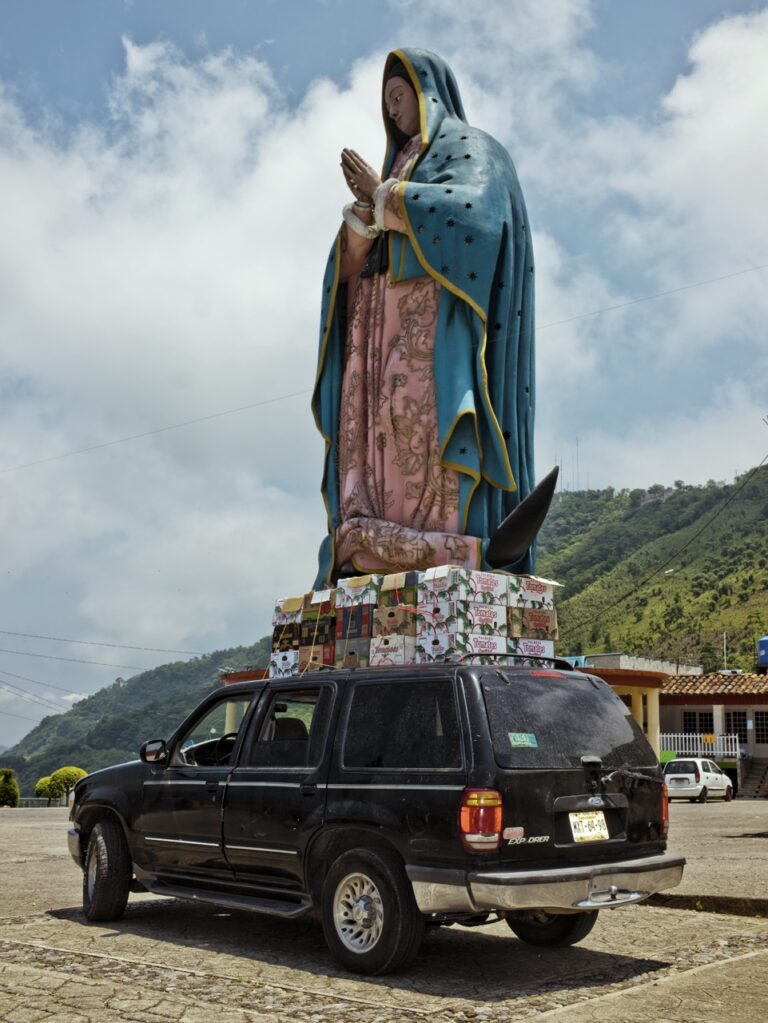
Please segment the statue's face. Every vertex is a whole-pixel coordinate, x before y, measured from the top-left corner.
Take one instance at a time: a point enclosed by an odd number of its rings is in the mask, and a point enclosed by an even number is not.
[[[418,98],[410,83],[401,77],[396,76],[391,78],[386,82],[384,94],[385,106],[390,117],[401,131],[410,138],[419,132],[420,122]]]

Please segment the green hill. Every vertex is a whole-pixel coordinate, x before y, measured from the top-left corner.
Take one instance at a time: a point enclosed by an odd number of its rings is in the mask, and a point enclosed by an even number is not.
[[[703,486],[655,486],[646,490],[564,492],[557,494],[539,540],[538,574],[563,582],[558,603],[561,638],[557,649],[562,654],[619,651],[702,664],[710,670],[721,666],[722,636],[727,633],[729,667],[750,668],[754,662],[756,639],[768,631],[768,467],[728,485],[711,481]],[[31,795],[36,779],[65,764],[75,764],[89,771],[135,757],[143,739],[166,736],[218,681],[217,670],[223,666],[265,665],[268,657],[267,637],[253,646],[221,651],[188,661],[169,664],[117,682],[75,705],[69,712],[45,718],[19,744],[0,755],[0,765],[16,768],[24,795]]]
[[[757,639],[768,631],[768,467],[746,474],[731,485],[711,481],[695,488],[678,481],[672,489],[658,486],[643,490],[570,492],[558,494],[540,536],[537,572],[565,584],[559,598],[560,653],[624,652],[704,665],[710,671],[722,666],[723,633],[727,636],[728,666],[748,669],[754,665]]]
[[[225,667],[266,666],[269,652],[269,638],[264,638],[254,645],[216,652],[187,661],[167,664],[125,680],[121,679],[76,704],[68,712],[46,717],[18,743],[0,756],[0,765],[16,769],[23,796],[33,795],[36,780],[65,764],[74,764],[89,772],[113,764],[136,758],[139,744],[146,739],[168,736],[194,706],[218,684],[218,668]]]

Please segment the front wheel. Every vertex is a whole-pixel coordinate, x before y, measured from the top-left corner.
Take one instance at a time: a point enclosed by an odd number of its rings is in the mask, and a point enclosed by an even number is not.
[[[96,824],[90,834],[86,855],[83,882],[83,908],[86,919],[93,922],[117,920],[123,916],[127,903],[132,876],[130,853],[120,824],[116,821],[106,820]]]
[[[544,911],[533,911],[524,915],[510,914],[506,916],[507,924],[517,937],[531,945],[549,947],[560,947],[575,944],[587,936],[597,921],[597,911],[587,911],[570,914],[551,914]]]
[[[728,786],[725,792],[724,799],[726,802],[732,800],[733,796],[733,790],[732,786]]]
[[[416,906],[411,888],[399,859],[388,850],[358,848],[343,854],[332,865],[325,880],[322,895],[322,921],[325,940],[334,958],[346,968],[354,972],[372,975],[380,975],[403,969],[416,957],[424,935],[424,919]]]
[[[703,804],[707,802],[707,797],[708,795],[706,787],[703,787],[696,801]]]

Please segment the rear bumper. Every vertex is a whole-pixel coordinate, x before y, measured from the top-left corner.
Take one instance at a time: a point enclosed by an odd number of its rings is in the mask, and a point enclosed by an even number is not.
[[[637,903],[660,891],[674,887],[681,882],[685,858],[670,854],[602,864],[529,871],[499,872],[437,870],[411,866],[406,867],[418,907],[426,915],[543,909],[564,911],[593,910]]]
[[[667,781],[668,798],[672,799],[677,798],[698,798],[705,786],[701,783],[695,783],[676,785],[673,786]]]

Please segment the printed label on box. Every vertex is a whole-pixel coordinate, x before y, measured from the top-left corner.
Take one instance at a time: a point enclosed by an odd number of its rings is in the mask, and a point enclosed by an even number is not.
[[[300,625],[296,623],[291,623],[280,626],[276,626],[273,631],[272,642],[272,651],[284,651],[298,648],[300,644]]]
[[[510,653],[533,657],[554,658],[554,641],[524,638],[508,639],[509,649]]]
[[[270,678],[288,677],[293,675],[298,674],[298,666],[299,650],[295,649],[289,651],[272,653],[268,668],[268,674]]]
[[[508,635],[517,639],[521,637],[555,641],[558,637],[558,630],[557,613],[555,609],[550,610],[527,607],[508,607]]]
[[[415,637],[417,630],[417,612],[414,606],[399,605],[391,607],[378,607],[373,612],[373,636],[381,636],[398,635]]]
[[[303,597],[293,597],[289,598],[283,598],[276,601],[272,619],[272,623],[273,627],[296,623],[300,622],[303,602]]]
[[[466,655],[485,655],[492,659],[486,663],[493,663],[493,656],[507,653],[507,640],[502,637],[488,636],[475,633],[441,633],[443,634],[420,635],[417,639],[417,663],[427,663],[431,661],[449,661],[460,660]],[[419,660],[419,654],[424,658]]]
[[[500,604],[487,604],[465,601],[440,601],[418,605],[418,629],[420,633],[470,632],[507,637],[507,607]]]
[[[303,620],[300,627],[300,645],[304,646],[313,644],[320,645],[334,640],[336,631],[336,617],[322,617],[315,620]]]
[[[419,584],[419,604],[425,604],[435,601],[469,601],[479,603],[492,603],[506,605],[508,601],[508,574],[475,571],[455,566],[441,566],[425,570]]]
[[[508,576],[509,593],[508,602],[510,606],[529,607],[550,610],[554,608],[554,598],[555,588],[562,585],[554,581],[531,576],[513,576]]]
[[[347,607],[359,604],[377,604],[383,576],[379,575],[369,575],[338,580],[336,594],[336,608]]]
[[[373,638],[371,642],[370,655],[370,666],[411,664],[415,662],[416,640],[415,636],[398,635],[387,635]]]
[[[421,574],[417,570],[401,573],[387,575],[383,577],[378,599],[378,607],[386,607],[402,605],[416,605],[418,586]]]

